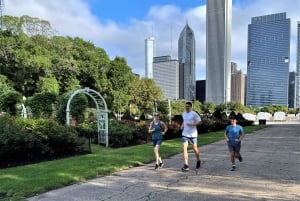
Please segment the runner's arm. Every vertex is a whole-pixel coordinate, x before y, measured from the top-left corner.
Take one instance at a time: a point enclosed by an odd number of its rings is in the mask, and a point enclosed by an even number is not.
[[[154,122],[151,122],[149,127],[148,132],[151,133],[155,131],[155,129],[152,129],[152,123]]]
[[[242,129],[241,131],[241,135],[239,137],[238,141],[241,142],[245,135]]]

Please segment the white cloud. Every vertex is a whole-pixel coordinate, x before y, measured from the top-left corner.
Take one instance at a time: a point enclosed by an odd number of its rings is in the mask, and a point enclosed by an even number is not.
[[[206,47],[205,34],[205,5],[184,11],[177,7],[169,5],[161,6],[155,5],[150,8],[144,19],[136,19],[132,18],[129,25],[120,24],[110,20],[102,21],[92,14],[89,7],[84,0],[53,0],[49,1],[37,0],[10,0],[6,2],[6,14],[16,16],[28,15],[32,17],[37,17],[49,21],[53,27],[62,35],[77,36],[92,42],[106,51],[110,57],[121,56],[127,59],[128,65],[132,67],[134,72],[144,76],[144,39],[152,35],[156,38],[157,56],[172,54],[177,59],[177,41],[180,33],[187,21],[194,31],[196,39],[196,54],[197,58],[196,63],[197,79],[205,79],[205,53]],[[270,14],[280,12],[287,12],[287,17],[291,19],[291,27],[292,43],[296,43],[296,22],[300,20],[299,14],[300,6],[300,0],[252,0],[249,5],[237,4],[233,6],[232,37],[232,61],[236,62],[241,69],[246,73],[247,41],[247,29],[249,23],[251,23],[251,17]],[[295,70],[295,64],[296,60],[295,51],[295,45],[291,44],[291,70]]]

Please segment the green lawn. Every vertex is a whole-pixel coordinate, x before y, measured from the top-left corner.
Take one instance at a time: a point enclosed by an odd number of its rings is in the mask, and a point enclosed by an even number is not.
[[[139,165],[139,164],[148,163],[154,160],[154,156],[151,142],[146,144],[116,149],[93,145],[91,154],[78,156],[57,160],[22,166],[4,169],[0,169],[0,201],[20,201],[28,197],[78,182],[93,178],[107,175],[120,170]],[[181,153],[181,146],[180,139],[165,140],[161,148],[161,153],[163,158],[169,157],[176,154]],[[200,146],[224,139],[222,131],[198,135],[198,145]],[[246,133],[250,133],[256,130],[267,127],[265,126],[250,126],[244,128]]]

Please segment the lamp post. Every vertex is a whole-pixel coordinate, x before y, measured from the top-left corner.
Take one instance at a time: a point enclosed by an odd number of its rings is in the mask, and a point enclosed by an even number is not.
[[[22,108],[22,117],[27,118],[27,110],[24,104],[26,100],[26,98],[24,95],[23,97],[22,100],[23,98],[23,103],[21,104]]]
[[[171,103],[169,99],[168,99],[169,113],[169,124],[171,124]]]
[[[157,112],[157,99],[154,100],[154,104],[155,108],[154,106],[154,112]]]

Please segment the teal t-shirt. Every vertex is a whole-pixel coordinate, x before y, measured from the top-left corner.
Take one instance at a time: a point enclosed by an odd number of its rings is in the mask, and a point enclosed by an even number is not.
[[[152,122],[151,129],[155,128],[155,130],[156,131],[152,132],[152,140],[161,140],[163,139],[162,132],[161,124],[159,121],[156,125],[154,122]]]

